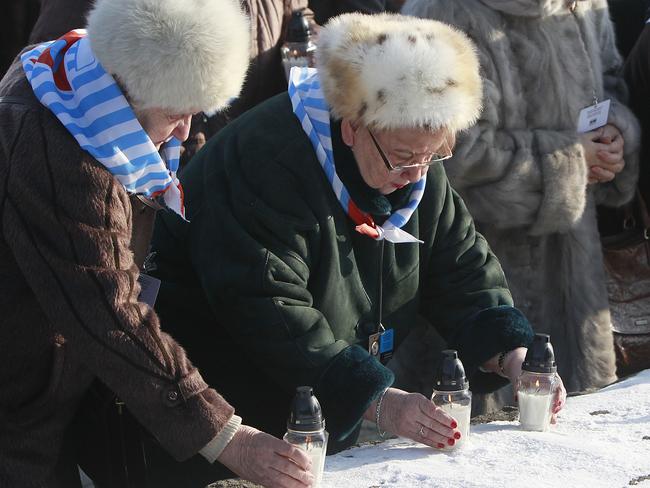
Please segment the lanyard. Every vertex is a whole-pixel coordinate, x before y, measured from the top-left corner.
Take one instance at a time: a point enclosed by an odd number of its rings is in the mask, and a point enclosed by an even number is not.
[[[377,325],[376,332],[380,333],[384,331],[384,328],[382,324],[383,295],[383,275],[384,253],[384,246],[385,240],[381,239],[379,242],[379,252],[378,277],[377,308],[376,312],[377,316],[376,319]]]

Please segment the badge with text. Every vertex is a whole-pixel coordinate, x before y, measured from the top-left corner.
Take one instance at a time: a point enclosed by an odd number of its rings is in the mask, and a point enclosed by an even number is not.
[[[578,133],[585,133],[599,128],[607,124],[610,105],[610,100],[605,100],[589,106],[581,110],[579,116],[577,130]]]
[[[384,330],[382,326],[382,330],[369,336],[368,341],[368,350],[371,355],[377,357],[382,364],[386,364],[393,356],[394,342],[394,330],[390,329]]]
[[[140,293],[138,297],[138,301],[148,304],[152,309],[156,301],[159,290],[160,289],[161,281],[153,277],[143,273],[141,273],[138,278],[138,281],[141,287]]]

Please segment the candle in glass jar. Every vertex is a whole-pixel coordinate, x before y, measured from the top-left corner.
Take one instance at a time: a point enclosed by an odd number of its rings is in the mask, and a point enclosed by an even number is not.
[[[471,412],[471,394],[463,366],[456,350],[442,350],[435,377],[435,384],[431,399],[434,405],[440,408],[457,422],[457,430],[461,435],[461,439],[456,439],[452,446],[445,444],[444,449],[452,449],[463,445],[469,437],[469,428]]]
[[[302,449],[308,454],[312,462],[311,472],[314,476],[314,480],[312,484],[312,488],[320,488],[323,474],[326,454],[327,437],[327,433],[325,433],[325,442],[322,438],[323,434],[318,435],[317,434],[313,440],[308,436],[299,443],[294,443],[295,433],[294,436],[285,435],[285,440]]]
[[[550,425],[551,413],[551,406],[552,394],[542,393],[529,393],[522,391],[518,391],[518,401],[520,413],[520,424],[524,430],[535,431],[546,431]]]
[[[312,386],[301,386],[296,388],[296,394],[292,402],[289,419],[287,423],[287,431],[283,438],[286,442],[302,449],[308,454],[312,461],[311,471],[314,477],[312,488],[319,488],[323,474],[328,438],[328,434],[325,430],[325,423],[320,405],[313,393]]]
[[[457,440],[453,446],[446,445],[445,448],[452,449],[462,446],[469,437],[469,432],[471,412],[471,405],[463,405],[453,402],[437,405],[446,413],[455,419],[458,425],[456,430],[458,430],[461,434],[461,438]]]

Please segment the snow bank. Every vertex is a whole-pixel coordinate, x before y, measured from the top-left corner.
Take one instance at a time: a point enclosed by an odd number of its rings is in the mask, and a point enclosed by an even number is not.
[[[327,458],[322,488],[427,487],[497,488],[524,487],[557,487],[620,488],[631,485],[650,488],[650,369],[631,378],[592,394],[569,398],[556,426],[546,433],[526,432],[520,430],[517,422],[495,422],[471,427],[470,440],[460,451],[440,452],[405,439],[393,439],[380,444],[358,447]]]

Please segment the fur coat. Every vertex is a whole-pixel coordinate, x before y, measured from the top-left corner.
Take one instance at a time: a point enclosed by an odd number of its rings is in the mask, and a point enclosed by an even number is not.
[[[537,332],[550,333],[555,349],[558,368],[569,392],[604,386],[616,379],[614,353],[604,269],[596,218],[596,204],[619,206],[633,197],[638,167],[639,127],[632,113],[620,102],[626,89],[619,73],[621,59],[615,47],[614,34],[605,0],[580,0],[572,13],[564,0],[409,0],[402,13],[444,21],[466,31],[478,46],[484,83],[484,111],[477,125],[459,136],[454,157],[448,161],[447,170],[453,185],[463,196],[480,229],[503,265],[516,305],[527,314]],[[599,100],[611,99],[609,121],[622,132],[625,142],[625,168],[611,183],[588,186],[586,158],[576,130],[579,111],[592,103],[594,90]]]

